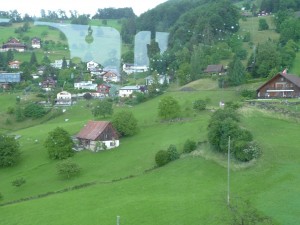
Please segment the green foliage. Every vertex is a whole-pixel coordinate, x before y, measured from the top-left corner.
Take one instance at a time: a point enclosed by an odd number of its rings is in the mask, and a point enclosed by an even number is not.
[[[199,100],[194,101],[193,105],[193,109],[197,110],[198,111],[202,111],[206,109],[206,101],[201,99],[197,99]]]
[[[74,151],[72,150],[73,144],[73,142],[68,132],[63,129],[63,128],[58,127],[53,130],[54,131],[49,132],[49,134],[44,144],[46,149],[48,150],[48,152],[50,159],[65,159],[73,155]]]
[[[26,182],[27,181],[23,178],[17,178],[19,179],[14,179],[16,180],[12,181],[12,185],[16,187],[19,187],[25,184]]]
[[[259,19],[259,31],[268,30],[269,28],[269,26],[266,20],[267,19],[261,19],[263,18]]]
[[[118,132],[120,136],[131,136],[137,133],[138,129],[138,125],[137,120],[134,116],[132,112],[128,111],[120,111],[114,115],[112,119],[112,123],[114,127]]]
[[[76,163],[71,161],[70,159],[67,159],[62,161],[58,163],[57,164],[57,171],[59,175],[65,178],[70,179],[72,177],[79,175],[81,170],[80,166]]]
[[[164,166],[165,165],[169,162],[170,158],[168,152],[164,150],[161,150],[157,152],[155,156],[155,161],[158,167]]]
[[[243,141],[239,141],[241,142],[236,142],[234,146],[234,154],[235,158],[241,161],[246,162],[247,162],[253,159],[258,158],[261,156],[261,151],[260,147],[257,143],[253,141],[249,142]]]
[[[178,151],[175,145],[170,145],[167,150],[167,152],[169,156],[169,161],[173,161],[177,159],[179,159],[180,155],[178,152]]]
[[[246,79],[245,77],[246,73],[245,69],[239,57],[234,57],[233,61],[229,63],[228,76],[228,84],[231,86],[237,86],[242,84],[245,83]]]
[[[25,117],[36,119],[37,118],[43,117],[46,113],[46,111],[43,106],[38,104],[32,103],[28,104],[24,109],[24,113],[23,111]]]
[[[174,119],[179,117],[180,115],[180,107],[178,101],[174,98],[170,96],[165,96],[167,97],[162,98],[158,106],[158,114],[161,119],[168,120]]]
[[[256,98],[256,92],[255,90],[243,89],[241,90],[240,91],[240,95],[246,99],[252,99]]]
[[[183,152],[185,153],[189,153],[195,150],[196,150],[197,146],[195,141],[188,139],[187,139],[184,144],[183,148]]]
[[[92,110],[92,115],[93,113],[94,117],[98,117],[101,116],[105,118],[108,115],[112,115],[113,113],[113,107],[112,109],[113,104],[112,102],[106,99],[105,100],[101,100],[96,103],[94,108]]]
[[[18,142],[14,137],[8,136],[4,134],[0,134],[0,167],[5,167],[14,166],[18,161],[20,157],[19,144]]]

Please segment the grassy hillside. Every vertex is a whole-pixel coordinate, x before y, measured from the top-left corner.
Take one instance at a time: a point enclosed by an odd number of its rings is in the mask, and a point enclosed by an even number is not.
[[[67,180],[60,178],[56,171],[56,161],[49,160],[43,144],[48,132],[59,126],[64,128],[72,134],[76,134],[92,116],[84,100],[71,107],[61,116],[46,123],[13,132],[21,136],[20,141],[22,152],[21,162],[15,167],[0,170],[1,183],[0,188],[3,199],[1,203],[50,193],[47,197],[38,198],[8,205],[0,206],[1,220],[4,225],[20,224],[24,225],[36,223],[59,225],[70,224],[113,224],[119,215],[123,224],[196,224],[200,221],[205,224],[231,224],[230,219],[232,213],[226,205],[227,187],[227,159],[211,151],[207,145],[203,145],[190,155],[184,155],[178,160],[158,169],[151,169],[155,166],[154,157],[156,152],[174,143],[181,152],[184,141],[189,138],[198,141],[207,141],[207,124],[213,109],[218,107],[220,99],[227,101],[240,99],[234,90],[220,90],[207,80],[199,81],[191,84],[195,91],[174,91],[165,93],[164,95],[134,107],[116,107],[115,112],[126,109],[132,111],[139,122],[139,133],[132,137],[121,139],[121,146],[114,150],[95,153],[87,151],[76,153],[73,159],[82,169],[80,176]],[[297,137],[298,123],[290,119],[246,106],[241,110],[243,126],[250,130],[263,149],[263,156],[257,161],[246,164],[231,162],[231,198],[232,204],[246,200],[250,200],[250,206],[257,210],[260,214],[271,217],[279,224],[299,224],[299,220],[296,207],[300,202],[297,192],[299,184],[299,152],[297,148],[299,141]],[[159,100],[166,95],[173,95],[180,103],[185,120],[171,123],[161,123],[157,117],[157,108]],[[198,98],[210,100],[207,111],[200,113],[192,112],[192,102]],[[19,188],[11,186],[11,181],[22,176],[27,182]],[[86,183],[87,187],[75,190],[65,189]],[[202,89],[204,83],[211,88]],[[9,106],[9,100],[3,102]],[[11,101],[16,98],[11,95]],[[287,205],[283,209],[280,205]]]

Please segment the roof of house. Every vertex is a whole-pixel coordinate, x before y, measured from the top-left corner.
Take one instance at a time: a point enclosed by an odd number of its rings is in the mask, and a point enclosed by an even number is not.
[[[140,86],[125,86],[119,89],[120,90],[140,90]]]
[[[269,83],[276,79],[280,76],[284,77],[285,78],[297,86],[300,87],[300,77],[296,75],[291,74],[279,73],[272,78],[266,82],[257,89],[257,91],[259,90]]]
[[[208,65],[207,68],[203,71],[208,73],[215,72],[222,72],[223,70],[223,65],[219,64],[217,65]]]
[[[0,73],[0,83],[15,83],[20,82],[21,78],[21,74],[19,73]]]
[[[76,136],[78,138],[92,140],[96,140],[99,136],[111,122],[107,121],[89,121],[84,127]]]

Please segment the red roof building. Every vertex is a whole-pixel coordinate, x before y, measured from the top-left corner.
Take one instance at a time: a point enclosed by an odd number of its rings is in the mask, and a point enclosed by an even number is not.
[[[21,52],[25,51],[26,47],[26,45],[21,43],[20,42],[20,41],[15,38],[10,39],[6,44],[5,42],[2,46],[2,49],[3,51],[14,50]]]
[[[97,152],[97,151],[114,148],[119,146],[119,138],[117,132],[112,125],[112,123],[108,121],[89,121],[76,136],[79,142],[79,145],[86,149]]]

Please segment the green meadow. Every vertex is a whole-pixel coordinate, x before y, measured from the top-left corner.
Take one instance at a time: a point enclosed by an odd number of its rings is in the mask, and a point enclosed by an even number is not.
[[[76,134],[88,120],[92,120],[91,108],[87,108],[86,101],[80,101],[68,108],[61,116],[46,122],[42,122],[30,127],[12,131],[13,134],[22,135],[19,140],[21,147],[21,160],[16,167],[0,169],[0,191],[3,197],[0,208],[1,224],[13,225],[18,224],[23,225],[40,224],[55,225],[76,224],[115,224],[118,215],[120,219],[120,224],[162,224],[232,224],[230,219],[233,214],[227,205],[227,158],[212,151],[207,144],[199,145],[197,150],[189,154],[182,154],[180,159],[156,169],[154,157],[158,150],[167,149],[170,144],[175,144],[181,153],[186,138],[205,143],[207,139],[207,124],[213,110],[219,108],[219,101],[241,101],[236,90],[220,89],[213,85],[215,81],[207,79],[190,84],[195,91],[182,91],[175,87],[161,96],[133,107],[115,106],[114,111],[131,110],[139,121],[139,132],[134,136],[120,139],[121,145],[115,149],[96,153],[85,151],[76,153],[72,160],[80,165],[82,171],[79,176],[66,180],[58,176],[56,168],[57,162],[49,159],[43,144],[48,132],[59,126],[64,128],[72,135]],[[257,210],[260,215],[272,218],[274,224],[294,225],[300,222],[297,207],[300,203],[298,188],[300,184],[299,166],[299,154],[298,122],[291,118],[250,107],[246,104],[240,109],[242,126],[249,129],[262,147],[263,155],[257,160],[247,163],[231,161],[230,188],[231,204],[249,201],[252,208]],[[182,121],[163,123],[157,117],[159,99],[170,94],[177,99],[181,107]],[[192,102],[198,99],[209,99],[207,110],[198,114],[192,110]],[[15,94],[2,94],[0,99],[3,104],[0,113],[5,113],[5,108],[15,103]],[[15,187],[10,183],[21,176],[27,181],[20,187]]]

